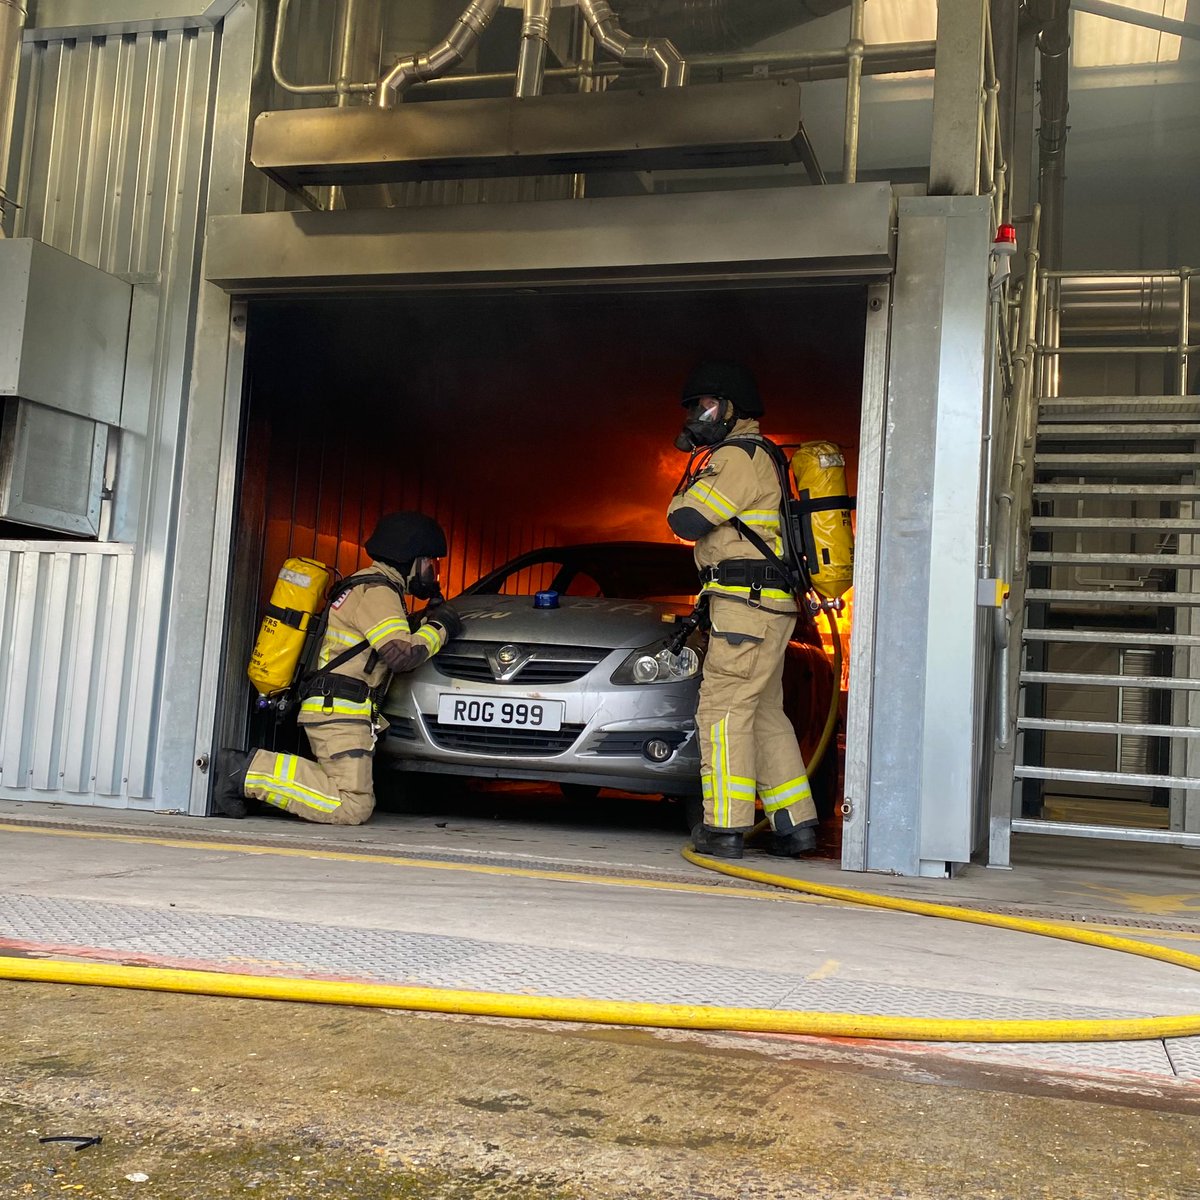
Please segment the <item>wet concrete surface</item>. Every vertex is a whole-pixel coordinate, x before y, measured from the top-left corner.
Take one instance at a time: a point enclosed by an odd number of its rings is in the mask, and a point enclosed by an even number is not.
[[[532,1024],[43,985],[0,983],[0,1196],[141,1196],[164,1200],[222,1197],[471,1200],[781,1199],[785,1197],[1027,1198],[1199,1198],[1200,1090],[1194,1086],[1065,1078],[902,1058],[881,1047]],[[64,1134],[102,1136],[102,1144],[79,1151],[38,1137]]]

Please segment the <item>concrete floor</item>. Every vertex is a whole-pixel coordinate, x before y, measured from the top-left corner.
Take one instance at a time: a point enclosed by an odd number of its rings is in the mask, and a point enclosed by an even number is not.
[[[303,973],[487,990],[935,1016],[1028,1017],[1174,1014],[1200,1010],[1195,977],[1179,967],[1002,930],[804,899],[704,872],[678,856],[683,839],[674,814],[660,805],[613,799],[592,815],[538,792],[454,793],[416,813],[382,812],[365,828],[326,828],[266,815],[241,821],[12,803],[1,804],[0,936],[27,952],[50,946],[77,955],[228,967],[240,959],[271,972],[282,962]],[[970,867],[953,881],[846,875],[830,860],[787,861],[749,854],[744,863],[768,871],[888,894],[1067,919],[1200,953],[1200,900],[1192,851],[1019,837],[1013,872]],[[1170,1043],[1119,1043],[1084,1046],[943,1046],[921,1052],[1093,1072],[1129,1072],[1174,1083],[1200,1081],[1200,1040],[1176,1039]],[[353,935],[356,955],[338,949]]]
[[[1200,1198],[1193,1152],[1200,1139],[1200,1039],[1081,1045],[915,1044],[585,1027],[0,982],[0,1195],[146,1195],[167,1200],[220,1196],[534,1200],[786,1197]],[[682,860],[679,815],[663,806],[611,798],[589,813],[531,788],[485,793],[443,790],[411,812],[382,812],[365,828],[322,828],[275,816],[238,821],[0,802],[0,956],[93,960],[577,996],[943,1016],[1092,1016],[1200,1011],[1200,988],[1191,972],[1160,963],[1021,934],[804,898],[711,874]],[[969,868],[953,881],[844,875],[830,859],[795,863],[748,854],[745,865],[834,885],[1074,921],[1200,953],[1200,902],[1194,854],[1176,849],[1018,838],[1013,872]],[[105,1143],[78,1153],[39,1135],[102,1132]]]

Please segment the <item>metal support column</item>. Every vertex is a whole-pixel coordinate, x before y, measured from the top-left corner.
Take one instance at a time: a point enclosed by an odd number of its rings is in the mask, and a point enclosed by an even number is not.
[[[972,195],[978,192],[982,138],[981,109],[985,44],[986,0],[957,0],[952,4],[940,4],[938,10],[929,195]]]
[[[210,751],[225,621],[224,605],[212,599],[223,596],[229,569],[232,495],[235,484],[240,418],[240,332],[234,323],[230,297],[213,285],[200,280],[183,450],[187,464],[180,483],[179,511],[174,540],[175,555],[167,601],[171,619],[162,652],[162,679],[172,681],[163,693],[156,796],[160,804],[187,808],[193,815],[205,815],[209,783],[206,756]],[[246,122],[261,47],[255,48],[260,6],[257,0],[243,0],[225,18],[216,100],[206,212],[210,216],[241,213],[249,130]],[[237,379],[235,403],[229,403],[231,375]]]
[[[991,207],[988,197],[901,198],[889,371],[887,427],[883,467],[884,490],[879,537],[879,576],[888,598],[875,619],[874,711],[888,717],[874,722],[871,749],[866,869],[938,876],[969,860],[980,838],[976,808],[980,749],[975,743],[979,694],[979,630],[992,611],[978,608],[978,552],[981,529],[982,456]]]
[[[887,408],[887,382],[891,304],[891,284],[883,282],[868,286],[857,484],[856,552],[858,560],[854,584],[854,620],[851,633],[842,842],[842,866],[844,870],[865,871],[869,805],[870,739],[875,699],[874,682],[875,625],[879,591],[878,554],[884,444]]]

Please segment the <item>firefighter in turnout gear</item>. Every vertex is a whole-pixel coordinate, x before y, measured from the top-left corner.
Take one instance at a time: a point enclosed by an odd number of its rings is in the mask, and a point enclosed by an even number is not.
[[[219,812],[230,817],[245,816],[245,798],[256,799],[317,823],[356,825],[368,821],[375,807],[372,770],[376,738],[387,726],[377,707],[394,673],[414,670],[461,632],[461,618],[445,602],[430,610],[416,631],[410,631],[407,597],[439,601],[437,566],[447,547],[444,533],[436,521],[422,513],[402,512],[383,516],[365,546],[373,562],[334,587],[315,671],[302,680],[299,719],[317,762],[287,753],[222,751],[218,763],[214,799]]]
[[[748,529],[779,556],[784,553],[780,527],[782,488],[769,452],[756,443],[763,406],[753,375],[737,363],[705,363],[694,369],[682,391],[686,420],[675,446],[694,455],[691,464],[669,506],[667,521],[676,536],[695,543],[695,559],[701,578],[701,602],[707,602],[711,627],[696,716],[704,810],[703,822],[692,831],[696,851],[729,859],[742,857],[744,833],[753,827],[758,796],[773,830],[768,851],[781,856],[796,856],[815,847],[816,810],[795,732],[783,709],[782,680],[786,648],[797,622],[798,602],[785,575],[744,533]]]

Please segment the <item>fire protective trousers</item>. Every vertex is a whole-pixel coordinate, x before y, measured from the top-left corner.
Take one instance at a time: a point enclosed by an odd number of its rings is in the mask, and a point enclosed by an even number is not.
[[[337,718],[310,723],[302,719],[302,725],[317,761],[313,762],[297,755],[258,750],[249,764],[244,789],[246,795],[283,809],[311,822],[347,825],[362,824],[371,817],[375,804],[372,775],[375,738],[371,721],[354,718]]]
[[[776,613],[714,596],[711,601],[712,630],[704,665],[696,718],[701,755],[701,774],[705,824],[715,828],[748,829],[754,824],[756,793],[774,829],[780,812],[786,812],[795,826],[817,818],[804,763],[792,724],[784,713],[782,682],[786,647],[795,626],[795,615]]]

